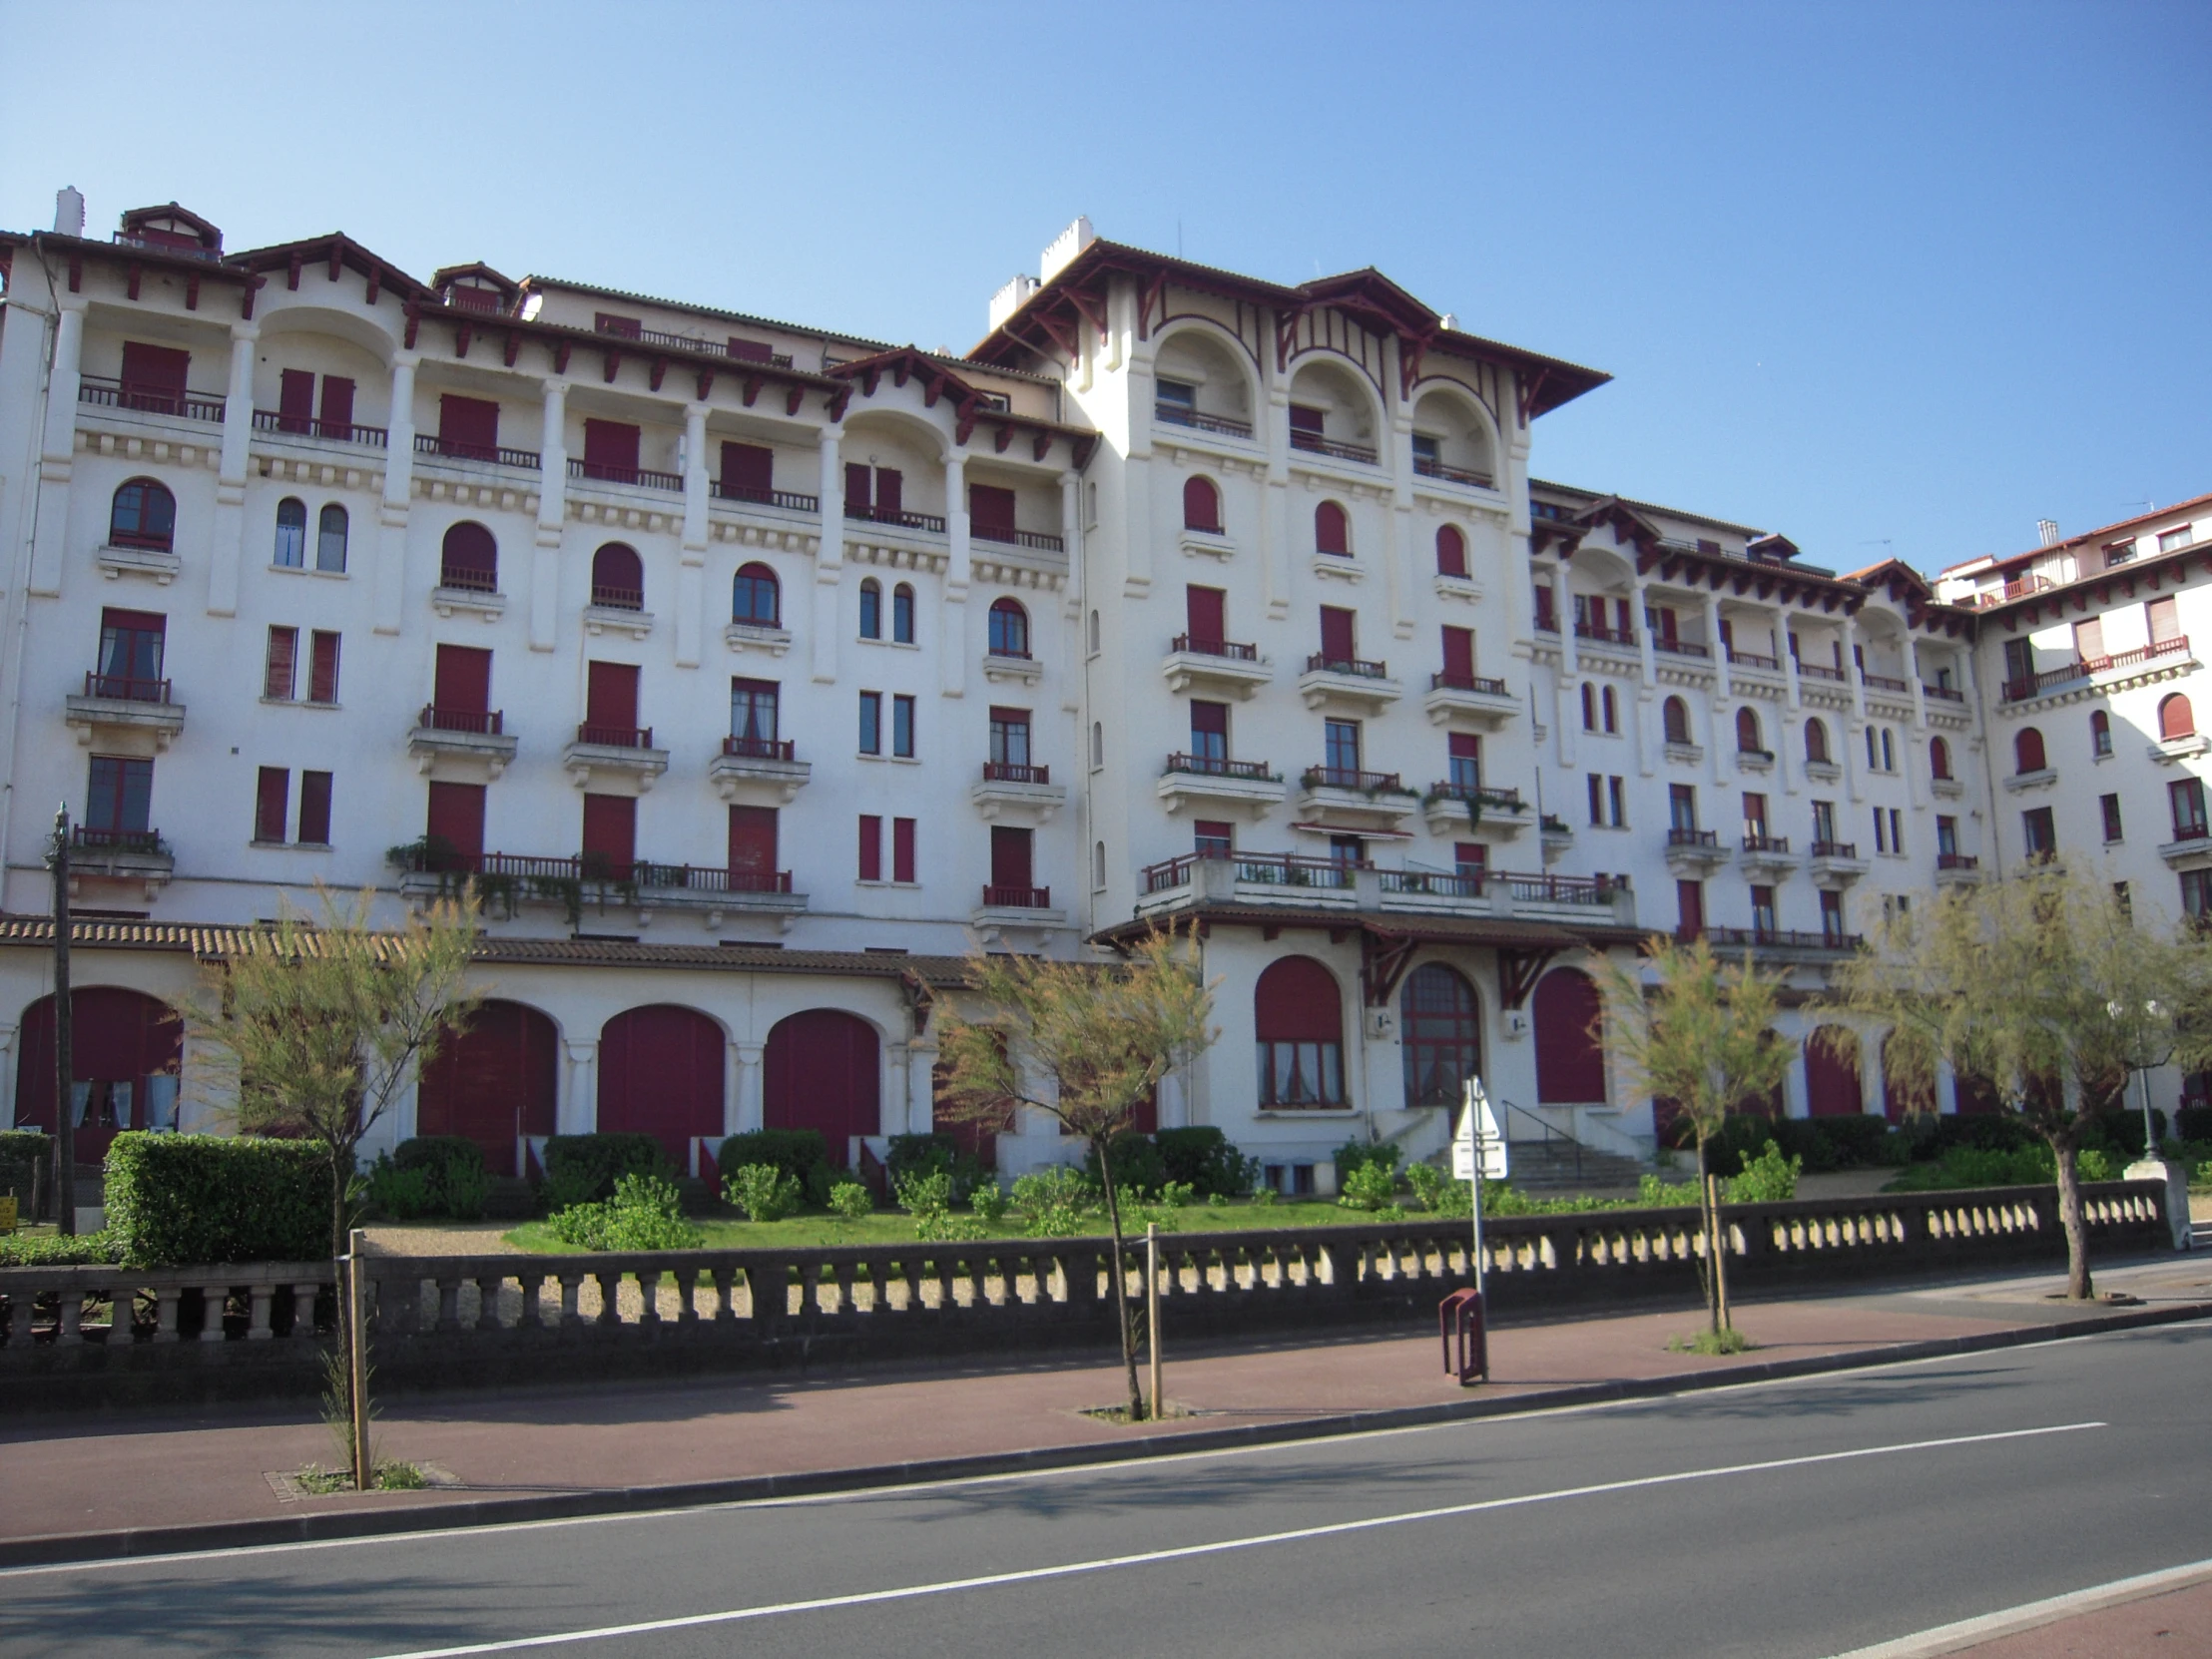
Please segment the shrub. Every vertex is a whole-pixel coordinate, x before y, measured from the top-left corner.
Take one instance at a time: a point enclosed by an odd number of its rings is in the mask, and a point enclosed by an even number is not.
[[[1108,1159],[1117,1193],[1127,1193],[1134,1197],[1158,1193],[1172,1175],[1158,1143],[1151,1137],[1134,1130],[1125,1130],[1112,1137],[1108,1147]],[[1090,1184],[1104,1190],[1095,1148],[1086,1151],[1084,1174]]]
[[[1271,1208],[1279,1201],[1280,1195],[1275,1188],[1256,1184],[1251,1196],[1251,1202],[1257,1208]]]
[[[1402,1150],[1390,1142],[1351,1140],[1336,1149],[1334,1156],[1339,1192],[1350,1191],[1349,1184],[1355,1171],[1372,1164],[1380,1164],[1391,1178],[1393,1189],[1397,1170],[1402,1157]]]
[[[1794,1156],[1785,1160],[1776,1141],[1769,1139],[1759,1157],[1745,1159],[1742,1173],[1726,1182],[1727,1202],[1738,1204],[1774,1203],[1795,1199],[1803,1164],[1802,1158]]]
[[[1158,1192],[1158,1203],[1164,1209],[1173,1211],[1187,1207],[1195,1202],[1196,1196],[1193,1184],[1171,1180],[1164,1183]]]
[[[890,1186],[895,1194],[903,1178],[914,1173],[943,1172],[949,1178],[949,1204],[965,1203],[977,1185],[993,1178],[974,1155],[962,1152],[952,1136],[940,1133],[890,1136],[885,1164]]]
[[[1083,1233],[1098,1209],[1100,1195],[1083,1173],[1066,1166],[1056,1166],[1019,1177],[1012,1185],[1012,1206],[1026,1217],[1030,1237],[1074,1237]]]
[[[0,1267],[37,1267],[75,1265],[105,1265],[121,1261],[121,1247],[112,1232],[103,1231],[69,1238],[54,1234],[0,1236]]]
[[[1992,1150],[1969,1146],[1952,1146],[1937,1161],[1911,1166],[1889,1185],[1892,1191],[1955,1190],[1980,1187],[2053,1184],[2056,1179],[2055,1156],[2046,1144],[2039,1142],[2009,1150]],[[2101,1147],[2083,1147],[2077,1154],[2077,1173],[2084,1182],[2115,1179],[2121,1161]]]
[[[18,1213],[22,1220],[31,1220],[35,1198],[44,1194],[52,1164],[52,1140],[45,1132],[34,1130],[0,1130],[0,1196],[12,1192],[18,1199]]]
[[[1646,1208],[1696,1207],[1700,1202],[1697,1180],[1669,1184],[1654,1174],[1646,1173],[1640,1178],[1637,1205]]]
[[[919,1168],[894,1179],[894,1192],[899,1207],[917,1218],[948,1213],[952,1204],[950,1175],[945,1169]]]
[[[995,1178],[987,1178],[977,1184],[969,1199],[971,1211],[983,1227],[994,1232],[1003,1227],[1008,1208],[1008,1197]]]
[[[1200,1126],[1159,1130],[1152,1138],[1165,1171],[1164,1179],[1187,1184],[1199,1198],[1240,1196],[1252,1190],[1258,1171],[1257,1161],[1244,1158],[1218,1127]]]
[[[115,1136],[105,1164],[105,1219],[122,1261],[135,1268],[263,1261],[322,1261],[330,1254],[329,1152],[320,1142],[128,1131]]]
[[[481,1151],[472,1139],[454,1136],[419,1136],[401,1142],[390,1155],[390,1164],[402,1171],[423,1170],[430,1180],[429,1212],[468,1222],[482,1217],[491,1179]]]
[[[612,1199],[571,1206],[549,1218],[549,1227],[563,1242],[584,1250],[629,1252],[695,1249],[703,1240],[702,1231],[683,1217],[676,1188],[669,1181],[654,1175],[627,1174],[618,1179]]]
[[[1471,1193],[1467,1184],[1452,1178],[1444,1171],[1427,1162],[1416,1162],[1405,1167],[1404,1176],[1417,1202],[1427,1211],[1444,1217],[1465,1217],[1471,1215]]]
[[[643,1133],[610,1132],[574,1135],[557,1135],[547,1139],[544,1156],[545,1179],[542,1194],[550,1209],[563,1209],[579,1204],[610,1199],[621,1176],[632,1174],[666,1177],[671,1172],[658,1139]]]
[[[2181,1105],[2175,1114],[2173,1132],[2179,1138],[2185,1141],[2212,1141],[2212,1102]],[[0,1143],[4,1143],[5,1137],[0,1135]]]
[[[800,1209],[803,1199],[803,1188],[799,1177],[770,1163],[742,1165],[724,1177],[725,1199],[754,1222],[770,1223],[786,1219]]]
[[[800,1129],[764,1129],[731,1136],[723,1141],[716,1161],[720,1170],[731,1171],[755,1165],[768,1165],[795,1179],[804,1192],[819,1184],[823,1203],[836,1182],[826,1140],[821,1131]]]
[[[1392,1165],[1378,1161],[1364,1161],[1353,1166],[1342,1182],[1339,1203],[1343,1208],[1380,1212],[1391,1206],[1396,1188],[1396,1176]]]
[[[832,1186],[828,1207],[844,1222],[856,1223],[872,1213],[874,1206],[872,1195],[863,1184],[853,1181],[844,1181]]]
[[[1228,1195],[1217,1191],[1209,1195],[1206,1201],[1208,1208],[1216,1210],[1226,1210],[1232,1207],[1232,1202]]]
[[[388,1153],[379,1157],[366,1175],[367,1197],[374,1210],[385,1218],[403,1222],[416,1220],[437,1211],[434,1174],[428,1167],[400,1167]]]

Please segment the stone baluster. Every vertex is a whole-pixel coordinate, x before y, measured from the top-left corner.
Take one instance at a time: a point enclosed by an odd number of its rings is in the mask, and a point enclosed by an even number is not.
[[[521,1305],[517,1324],[519,1329],[537,1330],[543,1327],[541,1292],[546,1276],[541,1273],[521,1273],[516,1276],[520,1292]]]
[[[565,1327],[576,1327],[582,1325],[583,1321],[580,1309],[580,1291],[586,1275],[581,1272],[562,1273],[558,1276],[561,1289],[561,1324]]]
[[[249,1287],[250,1313],[247,1340],[251,1342],[267,1341],[274,1337],[271,1315],[276,1289],[274,1282],[255,1282]],[[128,1316],[122,1322],[128,1330]]]
[[[641,1298],[640,1326],[650,1331],[657,1331],[663,1322],[658,1303],[659,1285],[663,1275],[659,1270],[642,1267],[635,1272]]]
[[[66,1283],[59,1289],[55,1347],[72,1347],[81,1345],[83,1341],[81,1326],[83,1294],[74,1284]]]
[[[695,1303],[698,1278],[697,1270],[686,1267],[675,1270],[671,1275],[678,1298],[677,1325],[688,1327],[695,1326],[701,1322]]]
[[[717,1266],[710,1270],[716,1294],[717,1304],[714,1320],[718,1326],[734,1324],[736,1320],[734,1297],[735,1268],[730,1266]]]
[[[440,1333],[450,1333],[460,1330],[458,1307],[461,1280],[458,1275],[442,1274],[435,1279],[438,1302],[435,1330]]]
[[[605,1327],[614,1327],[621,1323],[620,1301],[621,1271],[595,1271],[591,1276],[596,1281],[600,1291],[601,1307],[596,1324]]]
[[[474,1328],[480,1331],[496,1331],[504,1328],[499,1313],[499,1304],[506,1278],[503,1273],[478,1274],[475,1279],[478,1295],[478,1310]]]
[[[203,1286],[204,1316],[201,1341],[225,1341],[227,1335],[224,1326],[230,1289],[228,1285]]]
[[[289,1336],[294,1339],[311,1339],[315,1334],[315,1306],[320,1287],[317,1282],[292,1284],[292,1315]]]

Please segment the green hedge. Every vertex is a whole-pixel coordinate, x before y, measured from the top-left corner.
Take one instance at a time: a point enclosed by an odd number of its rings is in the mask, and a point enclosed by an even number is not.
[[[320,1142],[130,1131],[116,1135],[105,1163],[105,1221],[123,1262],[140,1267],[271,1261],[322,1261],[329,1256],[331,1218],[328,1152]]]
[[[479,1220],[484,1214],[490,1178],[480,1147],[470,1138],[451,1136],[419,1136],[400,1142],[390,1154],[379,1159],[368,1175],[371,1202],[386,1215],[399,1222],[437,1215],[460,1221]]]
[[[1220,1128],[1208,1126],[1158,1130],[1153,1138],[1171,1180],[1189,1184],[1201,1201],[1217,1194],[1227,1197],[1242,1196],[1251,1190],[1255,1176],[1254,1161],[1244,1157]]]
[[[767,1165],[798,1181],[812,1203],[826,1204],[835,1173],[830,1161],[827,1140],[820,1131],[807,1129],[765,1129],[734,1135],[723,1140],[717,1159],[717,1169],[726,1178],[749,1166]]]
[[[650,1134],[622,1132],[550,1136],[544,1154],[545,1179],[542,1194],[549,1208],[557,1210],[576,1203],[599,1202],[612,1198],[616,1182],[626,1174],[666,1177],[672,1174],[659,1140]]]
[[[54,1234],[0,1236],[0,1267],[44,1267],[78,1265],[106,1265],[121,1260],[120,1247],[111,1233],[104,1231],[70,1238]]]

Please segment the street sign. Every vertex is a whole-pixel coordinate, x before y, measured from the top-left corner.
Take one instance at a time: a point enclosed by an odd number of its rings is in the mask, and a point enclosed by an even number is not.
[[[1508,1178],[1508,1158],[1505,1138],[1478,1079],[1471,1079],[1465,1084],[1463,1110],[1459,1117],[1452,1144],[1453,1178],[1472,1182],[1478,1167],[1482,1179],[1501,1180]]]

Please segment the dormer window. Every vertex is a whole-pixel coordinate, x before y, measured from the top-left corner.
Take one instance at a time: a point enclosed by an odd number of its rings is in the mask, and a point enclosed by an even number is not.
[[[2158,537],[2158,548],[2161,553],[2171,552],[2192,545],[2194,541],[2193,525],[2185,525],[2175,529],[2160,533]]]
[[[2109,544],[2103,548],[2104,561],[2107,568],[2127,563],[2133,560],[2137,553],[2137,542],[2131,538],[2125,541]]]

